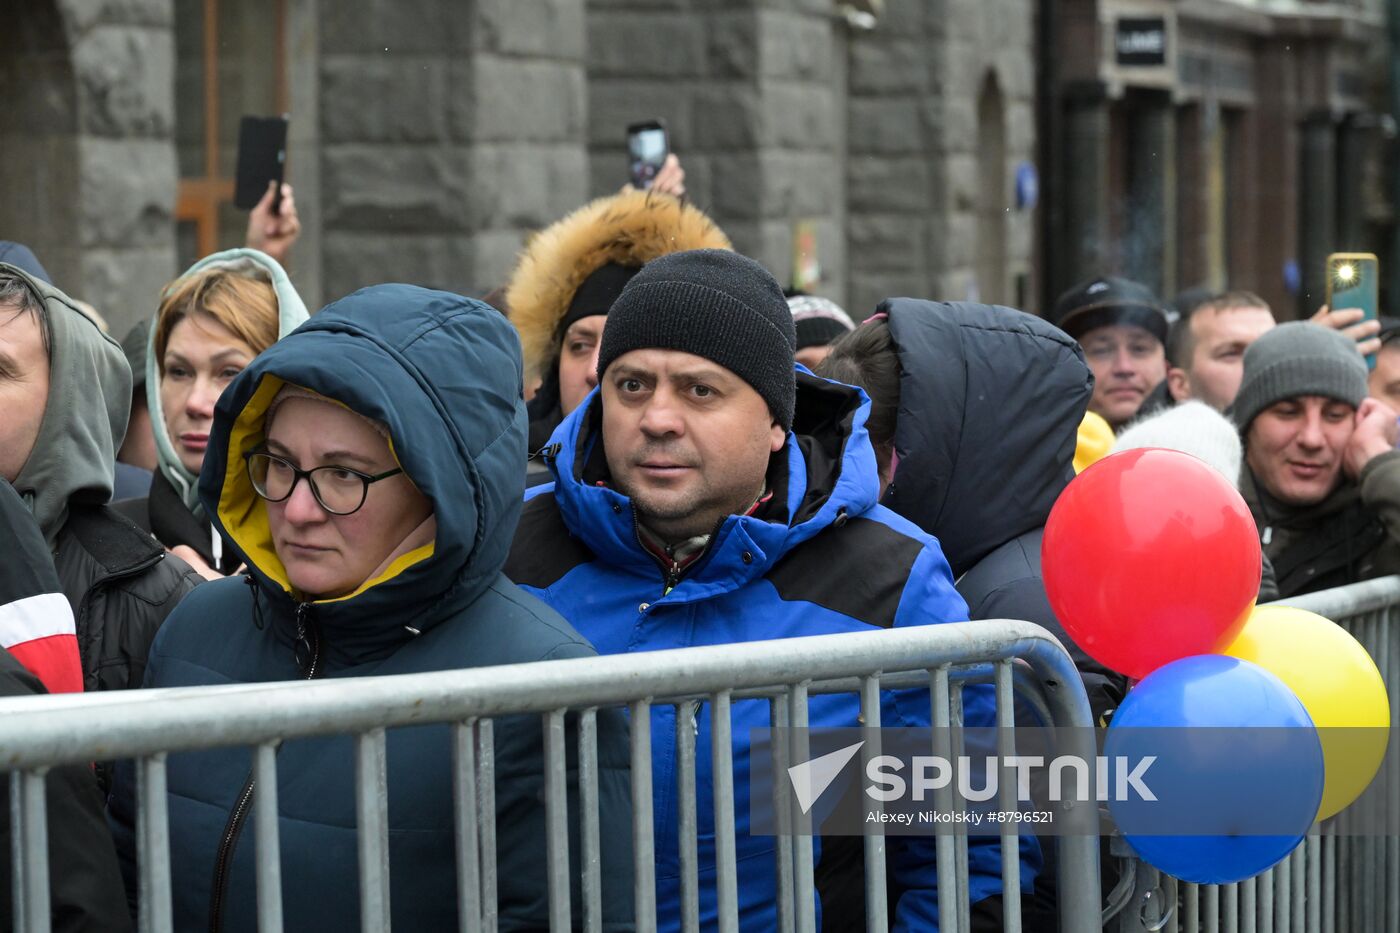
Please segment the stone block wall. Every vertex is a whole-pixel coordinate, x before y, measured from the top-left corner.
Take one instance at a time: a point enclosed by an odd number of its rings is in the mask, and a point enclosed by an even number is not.
[[[505,0],[447,3],[430,0],[337,0],[332,13],[323,1],[319,27],[319,174],[322,290],[327,301],[368,283],[399,279],[478,295],[503,281],[525,236],[583,201],[586,191],[583,0],[538,0],[524,5]]]
[[[1002,298],[1014,302],[1016,277],[1031,272],[1034,247],[1033,213],[1014,209],[1013,187],[1017,164],[1034,159],[1034,7],[1030,0],[942,0],[936,3],[891,0],[875,31],[852,35],[849,53],[849,156],[845,164],[849,212],[850,305],[863,313],[885,296],[910,295],[955,301],[994,293],[977,279],[976,249],[984,158],[988,157],[979,133],[978,99],[990,79],[999,90],[1002,103],[1001,130],[1005,145],[1001,197],[1011,209],[1005,219],[1006,282]],[[1033,300],[1036,289],[1028,283],[1027,294]]]
[[[160,290],[175,272],[173,215],[177,178],[173,133],[174,122],[172,9],[169,0],[60,0],[52,3],[0,1],[0,16],[11,25],[0,45],[0,93],[17,116],[0,134],[0,201],[0,237],[29,242],[61,288],[99,308],[117,335],[153,309]]]
[[[844,31],[827,0],[664,0],[588,0],[588,140],[593,196],[611,193],[626,183],[625,127],[630,123],[655,117],[666,122],[671,144],[685,167],[690,198],[717,221],[740,250],[763,262],[784,286],[792,281],[794,232],[798,223],[810,223],[815,232],[824,280],[815,290],[841,300],[845,295],[844,159]]]

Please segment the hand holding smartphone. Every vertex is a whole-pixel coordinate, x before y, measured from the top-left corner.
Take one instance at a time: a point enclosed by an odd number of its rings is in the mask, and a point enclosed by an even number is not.
[[[1335,253],[1328,256],[1326,262],[1326,306],[1334,312],[1346,310],[1361,310],[1363,322],[1377,321],[1379,312],[1379,272],[1377,255],[1369,253]],[[1376,360],[1373,353],[1366,356],[1368,367],[1374,368]]]
[[[272,211],[275,216],[280,213],[282,184],[285,170],[288,117],[284,115],[272,117],[244,116],[240,123],[234,203],[238,209],[252,210],[267,191],[270,182],[276,182]]]
[[[663,166],[670,151],[667,133],[661,120],[650,120],[631,124],[627,128],[627,141],[630,182],[634,188],[648,189]]]

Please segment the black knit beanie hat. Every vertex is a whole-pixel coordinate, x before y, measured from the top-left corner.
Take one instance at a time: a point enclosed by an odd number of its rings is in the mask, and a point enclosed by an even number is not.
[[[735,373],[756,390],[767,403],[773,418],[786,430],[791,429],[796,395],[794,360],[796,338],[791,312],[779,284],[760,264],[744,256],[723,250],[707,249],[673,253],[647,263],[620,293],[609,313],[598,358],[599,380],[613,361],[632,350],[655,348],[681,351],[704,357]]]
[[[1291,322],[1278,325],[1255,340],[1244,353],[1242,384],[1230,411],[1241,433],[1246,432],[1254,418],[1265,409],[1284,399],[1313,395],[1334,399],[1358,407],[1368,394],[1368,373],[1366,365],[1353,340],[1334,330],[1309,322]]]

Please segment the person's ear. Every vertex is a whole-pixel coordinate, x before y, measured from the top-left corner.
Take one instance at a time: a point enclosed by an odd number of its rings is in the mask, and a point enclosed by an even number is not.
[[[1175,401],[1181,402],[1193,399],[1189,376],[1185,370],[1177,367],[1169,366],[1167,370],[1167,381],[1169,393]]]
[[[784,448],[786,441],[787,432],[778,422],[773,421],[770,427],[770,452],[776,453]]]

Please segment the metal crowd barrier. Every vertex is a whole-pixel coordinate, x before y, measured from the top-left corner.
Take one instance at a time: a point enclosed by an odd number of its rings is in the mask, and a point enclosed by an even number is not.
[[[630,709],[636,928],[656,929],[650,708],[659,704],[676,705],[680,789],[690,797],[678,820],[682,917],[682,929],[697,930],[698,868],[695,810],[695,739],[687,712],[700,702],[711,703],[719,931],[738,933],[730,707],[736,700],[767,699],[773,726],[804,727],[812,694],[858,694],[865,727],[880,723],[880,688],[895,683],[928,686],[934,726],[960,724],[964,683],[994,683],[1000,726],[1013,725],[1013,693],[1036,706],[1053,726],[1090,726],[1087,701],[1071,659],[1045,630],[1023,621],[965,623],[413,675],[0,700],[0,769],[11,770],[15,930],[37,933],[50,930],[44,806],[46,768],[65,763],[131,758],[136,761],[141,931],[172,929],[166,757],[177,752],[232,746],[253,747],[259,798],[254,819],[258,929],[270,933],[282,930],[276,749],[283,740],[344,733],[355,736],[361,924],[364,931],[387,930],[390,916],[385,729],[432,723],[452,723],[459,921],[461,931],[494,931],[496,880],[492,719],[506,714],[539,714],[543,729],[551,929],[570,930],[577,907],[584,931],[601,928],[596,717],[599,708]],[[1058,846],[1058,894],[1062,931],[1097,929],[1101,911],[1097,837],[1071,836],[1041,840]],[[781,836],[777,838],[778,926],[784,932],[814,930],[812,837]],[[940,928],[949,933],[970,929],[966,836],[940,835],[936,843]],[[582,905],[570,903],[565,712],[577,712]],[[875,834],[864,839],[868,931],[887,930],[884,837]],[[1014,826],[1001,834],[1004,890],[1019,892],[1020,867]],[[1021,930],[1019,896],[1005,898],[1005,931]],[[1090,731],[1075,729],[1084,747],[1062,749],[1065,754],[1095,755]],[[796,737],[788,761],[806,760]],[[776,781],[782,798],[774,805],[797,807]]]
[[[1110,904],[1112,930],[1121,933],[1158,930],[1176,933],[1359,933],[1400,931],[1400,837],[1346,838],[1314,831],[1285,861],[1257,877],[1234,885],[1202,886],[1176,882],[1133,858],[1126,862],[1134,890],[1119,903]],[[1392,725],[1400,721],[1400,576],[1393,576],[1282,600],[1277,603],[1314,612],[1336,622],[1359,640],[1375,661],[1387,687]],[[1393,741],[1386,755],[1393,764],[1400,752]],[[1399,798],[1385,801],[1391,813],[1400,812]]]

